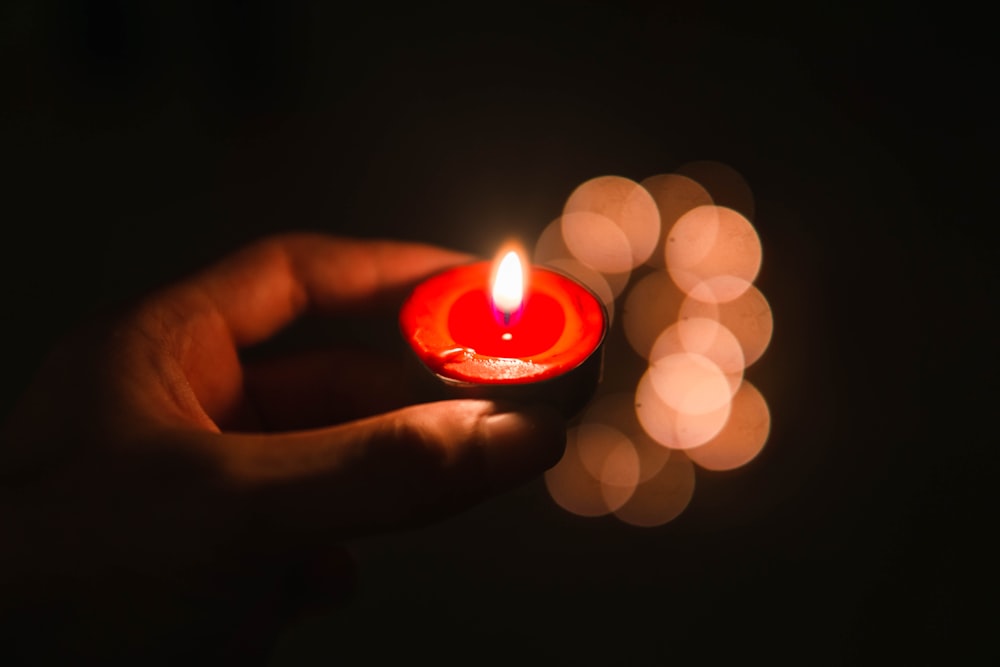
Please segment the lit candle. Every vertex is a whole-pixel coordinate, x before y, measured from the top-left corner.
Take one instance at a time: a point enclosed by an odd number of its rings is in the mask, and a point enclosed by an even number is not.
[[[600,378],[607,318],[603,304],[586,288],[566,275],[541,267],[528,267],[517,251],[507,251],[493,263],[485,261],[457,267],[432,276],[414,289],[399,313],[402,334],[444,397],[473,397],[551,404],[568,415],[577,412],[590,399]]]

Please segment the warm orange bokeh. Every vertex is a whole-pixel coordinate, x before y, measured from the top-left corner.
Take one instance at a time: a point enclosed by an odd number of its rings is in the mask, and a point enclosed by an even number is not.
[[[728,394],[728,386],[723,376],[721,386],[717,381],[708,387],[708,391],[703,393],[715,407],[701,412],[688,412],[675,408],[664,400],[656,389],[653,379],[657,371],[651,368],[639,380],[635,395],[635,408],[638,420],[649,436],[663,446],[675,449],[687,449],[704,444],[720,432],[728,419],[731,401],[722,399],[722,394]],[[672,378],[664,378],[669,382]]]
[[[704,302],[723,303],[734,300],[746,291],[757,275],[761,264],[761,246],[756,231],[746,218],[732,209],[709,205],[695,208],[681,216],[668,233],[665,251],[667,269],[674,281],[683,292]]]
[[[696,207],[715,203],[708,191],[696,181],[686,176],[674,173],[656,175],[644,179],[641,183],[652,195],[660,214],[661,232],[655,248],[647,261],[649,265],[662,269],[666,267],[664,249],[666,234],[683,214]]]
[[[668,356],[687,353],[704,357],[725,376],[730,388],[730,396],[735,393],[742,381],[745,365],[742,347],[734,334],[716,320],[707,318],[689,318],[680,320],[664,330],[654,343],[650,352],[649,359],[651,365]]]
[[[650,192],[636,182],[620,176],[603,176],[589,180],[577,187],[567,200],[563,213],[563,233],[568,246],[576,252],[574,244],[587,255],[576,258],[603,272],[619,272],[633,269],[647,260],[656,248],[661,228],[659,209]],[[618,264],[620,248],[628,251],[626,263]],[[599,265],[609,261],[606,269]],[[611,257],[616,258],[614,263],[609,262]],[[594,258],[594,262],[588,261],[587,257]]]
[[[660,471],[652,478],[638,485],[628,500],[614,512],[616,517],[628,524],[639,527],[653,527],[662,525],[674,519],[681,514],[691,501],[695,486],[695,474],[693,465],[683,452],[675,452]]]
[[[680,319],[684,319],[701,317],[715,319],[732,332],[739,342],[743,350],[745,366],[749,366],[759,359],[769,345],[773,331],[773,321],[770,306],[762,293],[751,284],[742,295],[731,301],[721,304],[707,303],[690,297],[684,300],[680,308]]]
[[[633,446],[639,462],[639,482],[648,480],[660,470],[669,458],[671,450],[652,439],[639,423],[635,408],[635,396],[631,393],[618,392],[604,395],[597,398],[588,406],[582,417],[582,423],[593,423],[611,425],[628,437]]]
[[[770,428],[770,414],[765,400],[758,390],[748,382],[744,382],[732,400],[731,412],[726,424],[718,434],[705,444],[687,451],[688,456],[701,467],[712,470],[730,470],[746,464],[760,453],[768,437]]]
[[[664,330],[677,321],[685,295],[675,285],[669,275],[662,271],[655,271],[645,276],[633,284],[624,301],[622,319],[625,336],[632,347],[639,355],[648,360],[654,343]]]
[[[618,298],[622,335],[606,348],[606,369],[613,363],[612,384],[633,383],[630,392],[617,389],[596,396],[569,434],[569,444],[563,460],[545,475],[552,499],[568,511],[585,517],[613,514],[623,522],[642,527],[659,526],[677,517],[688,506],[694,490],[696,465],[709,470],[731,470],[749,462],[760,453],[770,432],[770,413],[763,395],[744,378],[745,369],[759,359],[771,341],[773,321],[770,305],[754,284],[763,259],[760,240],[751,222],[754,198],[739,173],[724,164],[705,161],[686,164],[677,173],[653,175],[639,184],[623,177],[605,176],[586,181],[572,193],[560,217],[544,229],[535,248],[535,261],[571,275],[597,293],[611,314]],[[623,363],[622,352],[634,363],[629,348],[640,356],[642,368]]]

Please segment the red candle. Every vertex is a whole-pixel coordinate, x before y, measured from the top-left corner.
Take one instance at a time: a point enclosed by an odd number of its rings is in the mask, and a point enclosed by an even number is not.
[[[576,412],[589,398],[599,379],[607,320],[604,306],[589,290],[565,275],[540,267],[525,268],[517,252],[502,253],[497,263],[479,262],[443,271],[418,285],[404,304],[400,316],[401,331],[419,360],[435,377],[447,395],[494,398],[553,404],[566,412]]]

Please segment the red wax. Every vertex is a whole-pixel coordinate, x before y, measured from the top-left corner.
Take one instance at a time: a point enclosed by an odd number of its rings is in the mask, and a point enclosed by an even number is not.
[[[492,263],[485,261],[452,269],[436,275],[417,286],[402,308],[400,319],[403,334],[423,363],[440,376],[459,382],[490,384],[518,384],[550,379],[572,370],[588,359],[600,345],[605,335],[606,321],[603,305],[583,286],[564,275],[539,267],[532,267],[528,274],[522,306],[507,318],[493,306],[490,286]]]

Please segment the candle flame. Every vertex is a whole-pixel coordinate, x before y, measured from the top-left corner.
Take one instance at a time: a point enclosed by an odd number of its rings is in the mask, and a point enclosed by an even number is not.
[[[522,305],[524,289],[524,278],[521,259],[516,251],[512,250],[504,255],[496,270],[492,290],[492,295],[494,307],[507,315],[516,312]]]

